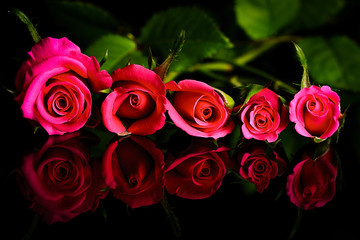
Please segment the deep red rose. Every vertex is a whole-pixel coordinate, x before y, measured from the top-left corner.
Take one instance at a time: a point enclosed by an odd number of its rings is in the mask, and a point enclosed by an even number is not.
[[[317,207],[321,207],[334,198],[336,190],[337,165],[336,163],[333,149],[329,148],[323,155],[314,160],[312,158],[309,152],[304,152],[300,162],[296,164],[293,170],[293,173],[288,176],[286,188],[288,196],[290,197],[290,201],[298,207],[308,210]]]
[[[165,86],[160,77],[154,72],[139,65],[131,64],[123,68],[115,70],[112,74],[113,84],[114,91],[107,96],[102,105],[101,109],[104,126],[110,131],[122,135],[126,135],[130,133],[138,135],[149,135],[162,128],[165,123],[165,104],[166,100],[165,96],[166,92]]]
[[[43,217],[44,221],[50,224],[56,222],[66,222],[80,214],[89,210],[93,211],[97,208],[100,199],[104,198],[108,192],[100,190],[106,189],[105,182],[100,173],[99,163],[95,159],[91,166],[89,162],[90,154],[90,141],[94,140],[77,132],[58,136],[51,136],[44,146],[40,150],[26,156],[22,165],[18,172],[19,183],[26,198],[32,202],[31,208]]]
[[[286,108],[282,102],[277,94],[270,90],[265,88],[260,91],[251,97],[248,102],[243,105],[239,114],[239,117],[242,123],[242,132],[245,138],[249,139],[253,138],[257,140],[261,140],[265,141],[272,142],[276,141],[279,133],[285,129],[289,121],[288,116],[288,112]]]
[[[273,150],[273,159],[266,154],[266,146],[262,144],[253,144],[239,151],[236,156],[235,169],[237,169],[241,177],[242,177],[255,185],[257,191],[261,193],[265,189],[269,186],[270,180],[278,176],[282,175],[285,171],[287,165],[285,161]]]
[[[212,87],[202,82],[194,80],[183,80],[178,83],[172,81],[166,84],[166,89],[172,92],[166,105],[169,115],[175,125],[185,131],[188,135],[199,137],[210,137],[215,139],[223,137],[231,132],[234,128],[234,123],[230,117],[231,110],[225,105],[224,100]]]
[[[45,38],[34,45],[28,55],[28,59],[21,66],[16,76],[15,83],[17,89],[19,93],[15,100],[21,105],[21,109],[24,117],[36,121],[51,135],[61,134],[77,131],[85,125],[91,116],[92,110],[92,104],[91,91],[97,92],[110,87],[112,82],[110,75],[104,70],[100,71],[100,65],[94,57],[89,57],[81,53],[80,48],[66,38],[57,39],[51,38]]]
[[[289,106],[290,120],[295,123],[295,128],[298,133],[306,137],[316,137],[321,139],[325,139],[333,135],[339,127],[339,118],[341,114],[340,109],[340,99],[337,93],[331,90],[331,88],[327,86],[318,87],[313,85],[307,88],[304,88],[295,95]]]
[[[166,160],[166,189],[171,194],[175,194],[180,197],[190,199],[200,199],[209,197],[215,193],[220,186],[228,168],[230,167],[230,160],[227,151],[230,149],[226,147],[220,147],[216,149],[212,149],[208,143],[204,143],[199,139],[195,139],[193,143],[178,156],[176,157],[171,154],[169,154]]]
[[[122,138],[111,143],[106,150],[103,156],[102,173],[106,182],[112,190],[114,196],[124,202],[132,208],[151,205],[158,202],[162,199],[164,192],[164,157],[162,152],[155,145],[152,141],[145,137],[134,136]]]

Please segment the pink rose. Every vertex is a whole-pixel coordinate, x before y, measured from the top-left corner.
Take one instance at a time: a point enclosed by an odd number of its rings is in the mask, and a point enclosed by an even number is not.
[[[239,117],[242,123],[242,132],[245,138],[249,139],[253,138],[257,140],[266,140],[269,142],[273,142],[277,140],[279,133],[285,129],[288,123],[288,112],[286,108],[282,102],[277,94],[270,90],[266,88],[264,88],[256,94],[251,97],[248,102],[243,105],[239,114]]]
[[[310,87],[301,89],[294,97],[289,106],[290,120],[295,123],[295,128],[298,133],[306,137],[316,137],[321,139],[325,139],[333,135],[339,126],[340,108],[340,97],[327,86],[318,87],[313,85]]]
[[[95,140],[93,137],[81,134],[80,131],[59,136],[50,136],[48,140],[41,149],[25,156],[23,163],[18,171],[18,182],[26,198],[32,202],[31,207],[35,212],[42,216],[44,221],[49,224],[56,222],[66,222],[80,214],[89,210],[93,211],[98,207],[99,201],[107,196],[107,191],[103,191],[107,186],[100,173],[101,166],[100,161],[94,160],[90,164],[90,151],[91,143]]]
[[[290,197],[290,201],[298,207],[306,209],[306,210],[324,206],[328,202],[333,199],[336,191],[336,185],[337,167],[333,151],[331,148],[325,153],[314,161],[309,154],[305,152],[302,157],[300,162],[293,168],[293,173],[288,176],[286,187],[288,196]]]
[[[102,105],[101,109],[104,126],[110,131],[121,135],[125,135],[130,133],[140,135],[149,135],[162,128],[165,123],[165,104],[166,100],[165,96],[166,92],[165,86],[160,77],[154,72],[139,65],[132,64],[123,68],[115,70],[111,76],[114,82],[112,88],[115,90],[107,96]]]
[[[112,190],[114,196],[124,202],[132,208],[151,205],[158,202],[162,199],[164,192],[164,157],[162,152],[155,145],[152,141],[147,138],[140,136],[133,136],[129,137],[121,138],[120,139],[111,143],[103,154],[102,173],[106,182]]]
[[[28,59],[21,66],[18,72],[15,80],[15,84],[20,94],[14,99],[21,105],[21,109],[24,117],[38,122],[50,135],[61,134],[78,130],[85,125],[91,114],[92,99],[90,91],[97,91],[111,87],[111,76],[105,71],[100,71],[99,65],[97,61],[94,57],[89,57],[81,53],[80,48],[66,38],[57,39],[51,38],[45,38],[34,45],[28,55]]]
[[[166,160],[166,189],[171,194],[175,194],[180,197],[190,199],[200,199],[209,197],[215,193],[220,186],[228,168],[230,167],[230,159],[227,151],[230,149],[225,147],[220,147],[214,150],[210,146],[208,142],[204,144],[200,139],[195,139],[191,145],[177,156],[169,154]]]
[[[266,145],[253,144],[237,153],[235,165],[241,177],[254,184],[257,191],[261,193],[265,189],[267,188],[271,180],[278,176],[282,175],[285,171],[287,165],[285,161],[274,151],[274,159],[270,158],[266,153]]]
[[[224,99],[210,86],[202,82],[194,80],[183,80],[178,83],[172,81],[166,84],[166,89],[172,92],[166,105],[169,115],[175,125],[183,130],[190,135],[200,137],[211,137],[215,139],[225,136],[234,129],[234,123],[230,117],[231,110],[224,104]]]

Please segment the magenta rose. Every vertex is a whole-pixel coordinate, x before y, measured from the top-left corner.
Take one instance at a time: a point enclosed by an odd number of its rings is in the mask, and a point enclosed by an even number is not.
[[[288,176],[286,187],[288,196],[290,197],[290,201],[298,207],[308,210],[317,207],[321,207],[334,198],[336,190],[336,185],[337,167],[333,150],[330,148],[325,154],[314,160],[310,157],[308,153],[304,153],[299,163],[293,168],[293,173]]]
[[[269,142],[273,142],[277,140],[279,133],[285,129],[288,123],[288,112],[286,108],[282,102],[277,94],[270,90],[265,88],[260,91],[251,97],[241,108],[239,115],[240,120],[242,123],[242,130],[243,136],[247,139],[253,138],[257,140],[266,140]]]
[[[154,72],[139,65],[131,64],[123,68],[115,70],[111,76],[114,82],[112,87],[115,90],[109,94],[104,101],[101,108],[103,122],[106,128],[110,131],[121,135],[125,135],[130,133],[138,135],[149,135],[162,128],[165,123],[165,104],[166,100],[165,96],[166,92],[165,86],[160,77]]]
[[[91,91],[97,91],[111,87],[111,76],[105,71],[100,71],[99,64],[94,57],[89,57],[81,53],[80,48],[66,38],[57,39],[49,37],[41,40],[36,44],[32,48],[28,54],[28,58],[21,66],[16,76],[15,84],[19,94],[15,99],[21,105],[21,109],[24,117],[36,121],[51,135],[77,131],[86,124],[91,114],[92,99],[91,98]]]
[[[238,171],[241,177],[254,184],[258,192],[262,193],[264,189],[268,187],[270,180],[282,175],[285,171],[287,164],[274,150],[273,155],[273,159],[266,154],[266,146],[262,145],[254,144],[250,146],[243,149],[237,153],[235,167]]]
[[[316,137],[321,139],[325,139],[333,135],[339,127],[340,107],[340,99],[337,93],[333,92],[330,87],[326,86],[318,87],[313,85],[310,87],[301,89],[294,97],[289,106],[290,120],[295,123],[295,128],[298,133],[306,137]]]
[[[118,140],[111,143],[106,150],[103,156],[102,173],[106,182],[112,190],[114,196],[124,202],[132,208],[151,205],[158,202],[162,199],[164,192],[164,157],[162,152],[155,145],[152,141],[144,137],[136,136],[130,136],[132,137],[121,138]]]
[[[190,199],[201,199],[209,197],[215,193],[220,186],[228,168],[230,167],[230,160],[227,151],[230,149],[225,147],[220,147],[215,150],[211,148],[209,144],[202,144],[198,138],[197,141],[193,141],[193,143],[178,156],[174,156],[169,154],[166,160],[166,189],[171,194],[175,194],[180,197]]]
[[[225,105],[224,100],[212,87],[202,82],[194,80],[183,80],[178,83],[172,81],[166,84],[166,89],[172,92],[166,105],[169,115],[175,125],[183,130],[190,135],[200,137],[210,137],[216,139],[224,136],[231,132],[234,128],[234,123],[230,117],[231,110]]]
[[[94,139],[79,132],[75,132],[59,136],[51,136],[45,144],[40,150],[25,156],[22,166],[18,170],[18,181],[23,193],[28,200],[32,202],[31,208],[42,217],[45,222],[49,224],[56,222],[66,222],[80,214],[89,210],[93,211],[97,208],[99,201],[107,196],[107,191],[103,191],[107,187],[104,180],[101,176],[100,167],[100,162],[95,160],[90,164],[90,144]]]

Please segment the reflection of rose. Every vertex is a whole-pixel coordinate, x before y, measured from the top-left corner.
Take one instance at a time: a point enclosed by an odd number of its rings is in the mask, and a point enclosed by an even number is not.
[[[59,221],[65,222],[86,211],[96,209],[100,199],[105,197],[107,191],[100,191],[107,188],[99,172],[98,162],[94,161],[92,168],[89,163],[89,138],[82,135],[78,132],[60,136],[51,136],[44,146],[37,152],[27,155],[19,171],[20,184],[26,197],[33,202],[32,206],[33,210],[41,215],[48,224]]]
[[[200,140],[196,142],[194,141],[192,145],[184,151],[177,157],[171,155],[167,158],[166,177],[166,189],[171,194],[175,194],[180,197],[191,199],[200,199],[209,197],[215,193],[220,186],[226,173],[227,167],[229,167],[230,163],[229,157],[227,152],[229,149],[225,147],[220,147],[214,150],[207,144],[199,144]]]
[[[340,104],[340,99],[338,95],[327,86],[318,87],[314,85],[308,88],[304,88],[294,96],[294,99],[290,103],[289,108],[290,116],[290,121],[294,122],[296,131],[300,134],[306,137],[317,137],[323,139],[330,137],[339,128]]]
[[[100,71],[98,61],[93,57],[89,57],[81,53],[79,47],[72,43],[66,38],[57,39],[51,38],[45,38],[32,47],[27,61],[22,64],[17,74],[15,81],[19,94],[16,98],[20,105],[25,118],[31,119],[37,121],[50,135],[61,134],[78,130],[85,125],[91,114],[91,108],[92,102],[90,90],[97,91],[110,87],[111,83],[111,76],[105,71]]]
[[[168,113],[174,124],[190,135],[200,137],[211,137],[216,139],[225,136],[233,130],[234,124],[230,117],[230,110],[225,106],[224,101],[218,93],[210,86],[202,82],[193,80],[183,80],[178,83],[172,81],[166,84],[167,90],[172,91],[172,93],[167,104]]]
[[[288,196],[290,197],[290,201],[298,207],[306,209],[310,209],[323,206],[334,197],[336,190],[336,185],[337,167],[335,163],[333,150],[330,148],[324,155],[319,157],[314,161],[306,152],[302,157],[301,161],[294,167],[293,172],[288,178],[286,187]]]
[[[103,156],[102,173],[106,182],[113,191],[114,196],[118,198],[133,208],[150,205],[159,202],[163,196],[164,190],[164,173],[163,169],[164,163],[164,157],[161,150],[157,149],[154,143],[150,140],[144,137],[134,136],[130,136],[111,143],[106,150]]]
[[[237,154],[237,159],[236,165],[239,165],[238,169],[240,176],[247,180],[255,185],[257,191],[261,193],[261,192],[269,186],[270,180],[284,173],[286,166],[286,162],[281,158],[280,158],[276,152],[273,152],[274,156],[274,160],[267,156],[264,145],[253,145],[244,149]]]
[[[101,110],[102,110],[103,122],[106,128],[110,131],[124,136],[127,132],[139,135],[149,135],[162,128],[165,123],[165,100],[166,102],[165,93],[166,93],[165,86],[159,76],[154,72],[139,65],[132,64],[123,68],[115,70],[112,76],[114,82],[113,85],[114,91],[109,94],[103,102]]]
[[[243,106],[241,111],[239,117],[242,123],[242,131],[245,138],[249,139],[253,138],[259,140],[266,140],[269,142],[273,142],[277,140],[279,133],[285,129],[288,123],[288,112],[284,105],[281,101],[278,95],[272,91],[266,88],[264,88],[259,92],[251,97],[247,103]]]

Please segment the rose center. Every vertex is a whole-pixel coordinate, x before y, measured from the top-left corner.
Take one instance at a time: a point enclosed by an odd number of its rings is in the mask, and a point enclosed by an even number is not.
[[[209,160],[205,160],[198,163],[194,170],[194,176],[198,179],[206,179],[212,176],[213,175],[213,171],[212,169],[213,165],[211,160],[207,159]]]
[[[326,112],[326,104],[322,98],[316,98],[314,97],[306,103],[306,105],[307,111],[308,111],[317,116],[321,116],[325,114]]]
[[[202,117],[204,121],[205,119],[205,121],[210,119],[212,117],[213,109],[210,107],[202,109]]]
[[[54,168],[54,177],[57,182],[60,182],[66,180],[71,174],[71,168],[70,164],[66,162],[61,162],[63,163],[57,164]]]
[[[132,187],[136,187],[138,184],[138,179],[135,177],[130,177],[129,180],[129,185]]]
[[[254,171],[259,174],[265,172],[266,168],[265,164],[262,162],[257,162],[255,166]]]
[[[138,96],[139,95],[132,94],[130,97],[130,104],[133,106],[138,106],[140,104],[140,100]]]
[[[210,171],[211,172],[209,167],[205,167],[207,168],[202,168],[200,173],[199,176],[201,177],[205,177],[210,175]]]
[[[154,100],[150,94],[146,92],[140,91],[134,91],[130,93],[129,93],[128,97],[121,103],[117,110],[117,116],[121,118],[130,119],[140,119],[146,117],[153,112],[156,106],[156,104]]]
[[[54,106],[56,109],[56,110],[64,112],[68,110],[71,106],[70,102],[67,96],[65,95],[61,95],[57,97],[54,102]]]

